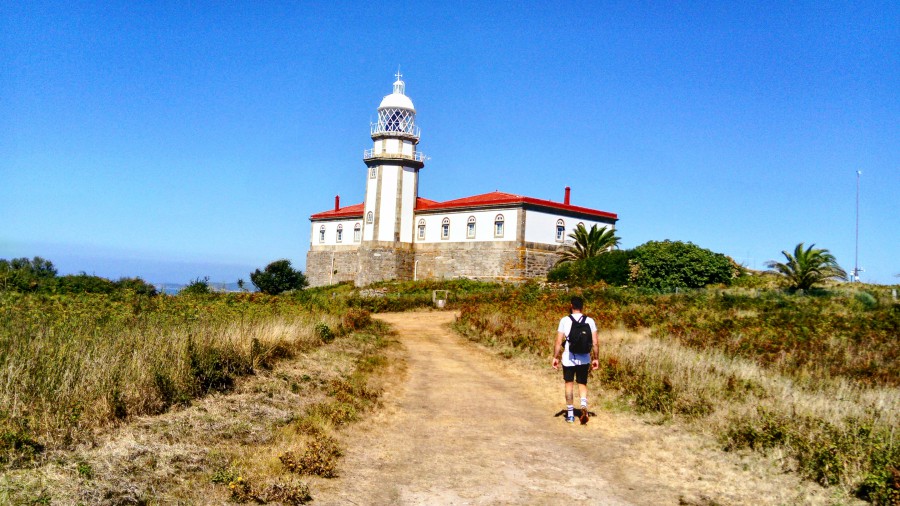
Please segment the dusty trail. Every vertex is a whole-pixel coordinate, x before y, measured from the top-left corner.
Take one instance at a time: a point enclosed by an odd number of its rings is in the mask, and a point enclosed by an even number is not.
[[[541,381],[534,385],[524,384],[519,376],[497,365],[504,364],[453,335],[446,326],[455,316],[445,312],[377,315],[395,327],[408,353],[407,381],[388,391],[385,409],[375,417],[368,430],[350,431],[341,479],[322,484],[316,502],[325,504],[547,504],[569,499],[589,504],[608,505],[631,505],[610,488],[608,480],[615,472],[609,468],[610,454],[597,444],[604,430],[599,419],[585,426],[567,424],[552,415],[561,407]],[[571,456],[581,456],[580,465]]]
[[[456,315],[447,311],[375,315],[397,329],[407,357],[407,373],[386,386],[383,407],[342,435],[345,453],[337,480],[312,479],[316,505],[464,505],[509,504],[671,505],[690,506],[739,505],[832,504],[828,491],[805,482],[758,455],[723,453],[713,439],[692,433],[677,424],[652,424],[639,416],[600,409],[586,426],[568,424],[553,415],[563,406],[561,376],[550,372],[548,366],[523,360],[505,360],[456,335],[449,327]],[[589,402],[596,402],[598,385],[591,379]]]

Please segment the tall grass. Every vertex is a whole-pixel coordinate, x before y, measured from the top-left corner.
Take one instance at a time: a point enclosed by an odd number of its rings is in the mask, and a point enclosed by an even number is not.
[[[321,343],[316,325],[340,329],[340,318],[320,311],[312,312],[290,299],[250,294],[206,297],[109,295],[56,296],[0,293],[0,464],[16,465],[48,446],[65,446],[80,440],[98,428],[131,416],[157,413],[211,391],[226,391],[238,376],[269,365],[272,360]]]
[[[703,431],[714,433],[726,450],[778,451],[785,455],[790,468],[823,485],[837,486],[877,504],[898,504],[900,496],[900,392],[900,344],[897,331],[900,313],[896,304],[858,300],[855,295],[789,296],[781,294],[754,296],[731,296],[719,294],[655,295],[623,290],[585,290],[588,314],[594,317],[602,331],[599,379],[637,411],[660,413],[668,418],[679,417]],[[513,348],[549,359],[558,317],[566,311],[567,295],[541,292],[525,287],[517,293],[493,302],[463,306],[457,327],[472,339],[507,349]]]

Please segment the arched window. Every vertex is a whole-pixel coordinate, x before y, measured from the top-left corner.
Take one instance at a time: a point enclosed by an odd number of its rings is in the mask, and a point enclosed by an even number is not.
[[[495,217],[494,225],[495,223],[494,233],[494,237],[499,238],[503,237],[504,233],[504,217],[501,213]]]
[[[475,239],[475,226],[476,220],[474,216],[470,216],[467,221],[466,235],[467,239]]]
[[[369,211],[366,216],[366,223],[370,223],[369,224],[373,223],[374,219],[374,215],[372,211]]]
[[[361,238],[361,224],[357,222],[354,226],[354,242],[360,242]]]
[[[326,233],[325,229],[325,225],[321,225],[319,232],[319,242],[321,243],[325,241],[325,233]]]
[[[418,239],[420,240],[424,240],[425,238],[425,221],[424,219],[420,219],[418,223]]]
[[[449,239],[449,226],[450,222],[449,218],[445,218],[442,220],[441,231],[441,239]]]
[[[565,238],[565,226],[564,221],[560,219],[557,221],[556,228],[556,242],[564,242]]]
[[[342,243],[343,231],[343,227],[342,223],[337,225],[336,234],[336,242],[340,243],[341,241]]]
[[[585,224],[583,222],[579,222],[576,226],[576,228],[580,226],[580,227],[585,228],[586,228]]]

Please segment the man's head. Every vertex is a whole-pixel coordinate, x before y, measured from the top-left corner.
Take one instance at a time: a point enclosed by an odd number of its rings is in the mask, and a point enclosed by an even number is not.
[[[571,306],[573,310],[582,311],[583,309],[583,300],[581,297],[575,296],[571,298]]]

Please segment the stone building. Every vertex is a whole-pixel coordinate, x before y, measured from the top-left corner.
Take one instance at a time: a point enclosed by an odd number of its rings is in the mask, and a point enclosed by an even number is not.
[[[378,121],[370,127],[373,148],[364,151],[366,189],[364,203],[341,207],[340,198],[335,196],[334,208],[311,215],[311,246],[307,256],[306,274],[311,286],[321,286],[349,280],[360,286],[387,279],[407,280],[463,277],[488,280],[519,280],[544,276],[555,263],[568,235],[580,222],[586,226],[615,227],[617,214],[570,204],[570,189],[566,187],[562,203],[496,191],[443,202],[429,200],[418,195],[418,177],[426,159],[417,149],[421,132],[415,124],[415,109],[398,72],[392,93],[384,97],[378,108]]]

